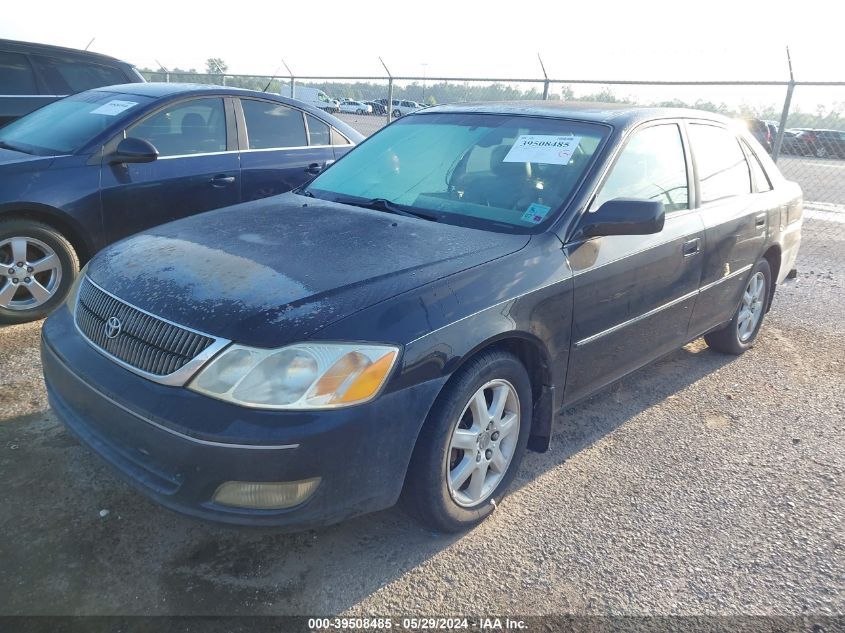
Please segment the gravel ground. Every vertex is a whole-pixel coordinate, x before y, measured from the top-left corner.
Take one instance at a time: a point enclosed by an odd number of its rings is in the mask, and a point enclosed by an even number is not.
[[[551,452],[527,455],[512,493],[489,520],[465,536],[447,536],[424,531],[396,509],[294,536],[196,523],[152,504],[117,480],[101,462],[67,435],[47,408],[37,355],[38,323],[0,330],[0,531],[0,614],[449,614],[485,612],[531,614],[709,614],[828,615],[845,613],[845,493],[845,346],[844,342],[845,222],[807,220],[798,277],[781,287],[755,347],[739,359],[717,355],[698,340],[560,416]]]

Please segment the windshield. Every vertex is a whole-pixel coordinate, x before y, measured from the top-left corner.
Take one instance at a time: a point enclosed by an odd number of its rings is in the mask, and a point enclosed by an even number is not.
[[[140,108],[153,100],[148,97],[95,90],[82,93],[51,103],[19,119],[0,129],[0,141],[3,145],[29,153],[45,155],[71,153],[82,147],[98,134],[114,123],[129,117]]]
[[[306,189],[310,195],[329,200],[372,207],[372,200],[386,201],[410,211],[417,210],[444,222],[512,232],[524,232],[551,221],[556,211],[575,189],[607,131],[605,126],[564,120],[505,115],[433,113],[408,117],[388,126],[316,178]]]

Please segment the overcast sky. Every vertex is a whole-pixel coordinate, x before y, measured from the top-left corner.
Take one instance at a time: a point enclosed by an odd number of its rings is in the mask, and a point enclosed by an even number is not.
[[[232,73],[273,74],[283,57],[297,75],[383,75],[377,56],[381,55],[396,75],[539,77],[538,51],[543,56],[549,76],[561,78],[782,80],[788,78],[784,48],[790,45],[797,79],[845,80],[841,51],[842,19],[829,0],[802,0],[785,14],[777,2],[715,0],[699,3],[652,0],[619,2],[513,1],[425,0],[410,2],[348,0],[189,2],[151,0],[141,3],[44,0],[12,3],[3,9],[0,37],[82,48],[95,37],[90,49],[121,58],[142,67],[157,68],[156,59],[167,67],[204,69],[206,57],[222,57]]]

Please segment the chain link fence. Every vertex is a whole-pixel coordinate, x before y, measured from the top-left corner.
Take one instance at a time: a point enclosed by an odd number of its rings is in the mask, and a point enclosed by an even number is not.
[[[283,77],[175,72],[144,72],[147,81],[184,82],[221,85],[270,92],[303,100],[335,114],[365,135],[370,135],[392,120],[422,107],[443,103],[524,100],[571,100],[698,108],[745,120],[752,132],[772,155],[784,175],[802,185],[808,215],[831,221],[845,219],[845,82],[748,81],[744,82],[662,82],[531,79],[408,77]]]

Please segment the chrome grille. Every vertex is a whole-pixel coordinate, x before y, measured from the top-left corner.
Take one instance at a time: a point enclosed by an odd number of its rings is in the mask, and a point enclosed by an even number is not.
[[[153,376],[166,376],[178,371],[213,345],[216,339],[171,323],[140,310],[120,300],[101,289],[86,277],[81,284],[75,310],[75,322],[82,334],[99,349],[132,368]],[[111,328],[110,333],[119,332],[111,338],[107,335],[107,324],[113,316],[119,321],[119,326]]]

